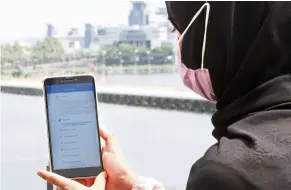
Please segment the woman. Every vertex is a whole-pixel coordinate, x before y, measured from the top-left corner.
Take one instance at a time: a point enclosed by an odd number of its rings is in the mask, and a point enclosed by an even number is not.
[[[216,189],[231,190],[249,190],[258,189],[271,190],[278,189],[283,190],[291,189],[291,2],[210,2],[210,6],[201,2],[166,2],[167,9],[170,21],[178,32],[180,62],[180,71],[185,85],[210,101],[216,101],[217,111],[211,119],[214,126],[213,136],[217,139],[217,143],[210,147],[202,157],[192,166],[187,185],[187,190],[212,190]],[[89,188],[71,180],[63,178],[48,172],[38,172],[40,176],[64,189],[78,190],[83,189],[119,189],[123,190],[138,189],[163,189],[162,185],[152,180],[136,177],[128,168],[113,136],[103,129],[99,132],[106,143],[103,153],[103,158],[106,174],[101,174],[97,177],[93,186]],[[87,186],[91,183],[87,179]]]

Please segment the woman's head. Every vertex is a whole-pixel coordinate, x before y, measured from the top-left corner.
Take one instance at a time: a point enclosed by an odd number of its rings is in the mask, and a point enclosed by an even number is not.
[[[208,23],[207,38],[207,42],[205,47],[204,68],[209,70],[213,90],[217,100],[217,108],[221,109],[242,96],[246,94],[267,81],[281,75],[290,74],[291,68],[291,3],[285,2],[210,2],[210,11]],[[188,69],[196,70],[201,68],[203,43],[205,27],[206,8],[191,25],[183,37],[181,44],[181,55],[182,61]],[[166,3],[169,19],[179,34],[184,32],[193,17],[205,2],[185,1],[170,1]]]

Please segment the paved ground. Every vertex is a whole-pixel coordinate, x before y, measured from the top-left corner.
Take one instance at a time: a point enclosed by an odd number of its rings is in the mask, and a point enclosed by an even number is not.
[[[171,189],[183,190],[185,186],[190,167],[214,141],[211,135],[212,128],[209,115],[197,115],[190,113],[173,112],[159,110],[100,104],[100,113],[102,120],[110,130],[116,133],[118,137],[123,150],[129,162],[134,170],[141,175],[155,177]],[[35,190],[40,190],[45,189],[45,183],[35,175],[36,171],[45,167],[48,155],[47,148],[45,117],[42,98],[13,95],[1,94],[1,184],[1,190],[20,190],[24,189]]]

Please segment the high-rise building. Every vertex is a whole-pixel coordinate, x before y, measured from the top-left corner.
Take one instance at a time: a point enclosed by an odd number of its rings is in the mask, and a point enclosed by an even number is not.
[[[147,12],[146,7],[146,3],[143,1],[132,1],[132,9],[129,14],[128,18],[128,22],[129,26],[138,25],[140,26],[149,25],[149,14]]]
[[[96,36],[94,28],[91,24],[87,23],[88,24],[85,24],[84,40],[84,48],[90,48],[91,45],[95,38],[95,34]]]
[[[166,18],[167,18],[167,11],[166,7],[159,7],[157,11],[156,12],[157,15],[160,15]]]
[[[53,36],[54,32],[54,28],[52,24],[48,24],[47,27],[47,37],[49,37]]]

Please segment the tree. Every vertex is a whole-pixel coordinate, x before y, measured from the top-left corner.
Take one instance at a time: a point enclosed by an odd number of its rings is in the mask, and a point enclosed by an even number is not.
[[[2,63],[8,62],[9,63],[15,63],[13,64],[24,62],[28,60],[32,61],[35,65],[39,63],[46,63],[60,61],[70,60],[91,59],[95,59],[99,63],[104,63],[109,66],[116,66],[122,64],[123,66],[136,64],[139,65],[144,65],[149,63],[154,64],[166,64],[174,61],[169,57],[173,57],[172,46],[168,45],[163,45],[163,46],[151,49],[140,47],[139,48],[134,45],[128,44],[116,44],[108,45],[102,48],[100,52],[95,49],[84,50],[78,51],[74,51],[70,53],[65,53],[64,47],[60,40],[54,37],[48,37],[43,40],[37,41],[35,45],[31,48],[23,47],[18,43],[2,45],[1,48]]]
[[[4,44],[6,45],[1,45],[1,60],[2,58],[1,63],[3,64],[7,62],[11,62],[11,56],[13,51],[12,50],[12,46],[8,44]]]
[[[61,42],[57,38],[53,37],[48,37],[43,41],[37,41],[35,45],[32,50],[32,57],[40,62],[48,62],[62,60],[62,58],[64,55],[64,48]]]
[[[138,65],[145,65],[149,63],[154,64],[160,65],[163,64],[173,63],[173,51],[172,53],[173,47],[170,45],[165,45],[151,49],[145,48],[146,47],[141,47],[137,48],[136,46],[129,44],[114,44],[112,45],[108,45],[102,48],[97,57],[97,62],[102,64],[104,63],[107,65],[119,65],[122,63],[123,66],[130,65],[134,65],[134,63]]]
[[[121,44],[117,46],[117,48],[119,51],[120,52],[126,54],[132,53],[138,48],[136,46],[129,44]]]
[[[118,63],[119,65],[122,60],[123,65],[133,65],[136,58],[137,55],[138,57],[138,49],[135,45],[127,44],[120,44],[117,46],[118,50]]]
[[[170,55],[172,53],[173,47],[169,45],[162,45],[161,47],[157,47],[152,49],[152,52],[155,53],[159,53],[167,55]]]
[[[169,45],[162,45],[164,46],[153,48],[155,49],[152,49],[153,62],[156,64],[166,64],[170,63],[170,61],[169,56],[173,56],[173,47]]]
[[[44,58],[43,48],[43,44],[42,41],[37,41],[33,48],[32,49],[32,57],[33,59],[39,61],[37,62],[42,62]]]
[[[18,43],[17,42],[13,44],[9,44],[3,45],[1,47],[1,62],[6,63],[4,62],[15,63],[23,62],[28,60],[28,55],[24,48]]]

